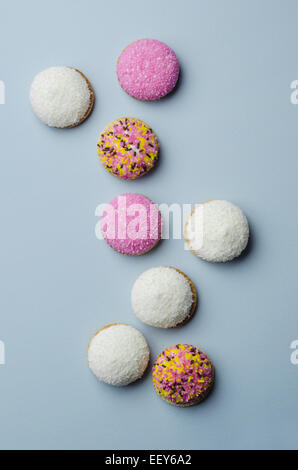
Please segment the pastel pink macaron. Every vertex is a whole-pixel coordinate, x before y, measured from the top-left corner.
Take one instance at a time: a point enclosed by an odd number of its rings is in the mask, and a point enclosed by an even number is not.
[[[125,48],[118,59],[117,68],[117,73],[120,84],[126,93],[137,99],[147,101],[157,100],[169,94],[175,88],[179,74],[179,62],[173,50],[164,43],[160,41],[152,39],[141,39],[132,43]]]
[[[151,250],[161,239],[161,214],[157,206],[148,198],[140,194],[132,193],[127,193],[119,195],[115,198],[105,207],[101,220],[101,229],[103,237],[110,246],[116,251],[126,255],[136,256],[144,254]]]

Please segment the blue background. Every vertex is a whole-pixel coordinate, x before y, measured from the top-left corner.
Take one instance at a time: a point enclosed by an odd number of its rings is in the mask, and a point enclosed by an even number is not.
[[[297,448],[297,368],[290,363],[290,342],[298,337],[297,320],[297,108],[290,103],[290,81],[297,79],[297,1],[287,0],[222,1],[174,0],[128,1],[54,0],[50,2],[8,0],[0,4],[0,79],[6,83],[6,104],[1,106],[0,175],[1,248],[0,338],[6,343],[6,365],[0,367],[0,447],[6,449],[105,449],[180,449]],[[228,199],[241,207],[249,219],[252,237],[248,255],[228,264],[207,264],[184,250],[184,240],[166,240],[145,257],[129,258],[116,253],[94,236],[96,206],[126,191],[142,192],[157,203],[195,203],[210,199]],[[104,324],[117,321],[133,324],[146,335],[154,359],[164,347],[180,342],[192,343],[206,351],[214,361],[217,373],[215,390],[200,406],[183,409],[169,406],[154,393],[149,372],[143,381],[120,390],[98,382],[87,368],[86,349],[91,335]],[[131,312],[130,291],[135,278],[144,270],[157,265],[173,265],[185,271],[196,283],[200,305],[194,319],[181,329],[159,330],[140,323]],[[96,92],[96,106],[88,122],[72,130],[53,130],[39,122],[32,112],[28,98],[30,84],[36,73],[52,65],[71,65],[86,73]],[[159,102],[142,103],[126,95],[118,84],[115,72],[118,55],[129,42],[142,37],[161,39],[175,50],[182,68],[181,81],[175,93]],[[109,121],[125,115],[139,117],[152,125],[161,143],[161,161],[156,171],[137,182],[123,182],[107,174],[98,161],[96,145],[100,131]]]

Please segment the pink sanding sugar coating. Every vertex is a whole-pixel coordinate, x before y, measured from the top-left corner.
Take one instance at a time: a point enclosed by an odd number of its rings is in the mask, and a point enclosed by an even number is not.
[[[156,205],[149,199],[143,195],[132,193],[127,193],[114,198],[105,209],[101,221],[101,229],[104,238],[113,249],[121,253],[128,255],[141,255],[151,250],[161,238],[161,215]]]
[[[173,50],[169,48],[166,44],[157,40],[149,39],[142,39],[134,42],[126,47],[126,49],[120,55],[117,66],[117,75],[121,86],[127,93],[135,98],[148,101],[160,99],[172,91],[177,82],[179,74],[179,63]]]

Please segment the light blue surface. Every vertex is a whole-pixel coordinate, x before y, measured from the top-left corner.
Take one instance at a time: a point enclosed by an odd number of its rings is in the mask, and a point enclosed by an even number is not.
[[[161,0],[141,1],[53,0],[49,2],[7,0],[0,5],[0,79],[6,83],[6,104],[0,106],[1,133],[0,146],[1,273],[0,338],[6,345],[6,365],[0,367],[0,448],[83,449],[180,449],[297,448],[297,368],[290,363],[290,342],[298,337],[297,318],[297,108],[290,103],[290,82],[297,78],[297,1],[236,1]],[[223,265],[207,264],[184,250],[183,240],[167,240],[148,255],[130,259],[114,252],[94,235],[96,205],[126,191],[142,192],[158,203],[193,203],[211,199],[227,199],[239,205],[247,214],[253,235],[249,254],[238,261]],[[141,383],[120,389],[99,383],[87,368],[86,347],[94,331],[112,321],[128,322],[141,330],[149,341],[153,359],[166,346],[184,341],[199,346],[210,355],[216,366],[216,386],[211,396],[200,406],[182,409],[165,404],[152,389],[150,372]],[[199,295],[199,308],[193,320],[181,329],[159,330],[140,323],[130,309],[130,288],[142,270],[158,265],[173,265],[185,271],[195,282]],[[53,130],[40,123],[31,111],[28,94],[33,75],[52,65],[73,65],[86,73],[96,92],[96,107],[88,122],[74,130]],[[117,81],[115,71],[118,55],[130,41],[145,37],[163,40],[175,50],[181,64],[182,78],[176,93],[159,102],[141,103],[124,94]],[[158,135],[162,148],[160,165],[151,175],[132,183],[120,181],[106,173],[97,160],[96,142],[100,131],[109,121],[124,115],[138,117],[151,124]]]

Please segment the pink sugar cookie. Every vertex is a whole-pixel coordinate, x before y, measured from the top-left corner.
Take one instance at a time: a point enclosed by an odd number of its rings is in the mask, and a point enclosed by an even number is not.
[[[159,355],[154,363],[152,371],[153,386],[160,397],[169,403],[178,406],[189,406],[194,405],[202,401],[209,394],[214,382],[214,367],[210,359],[203,351],[196,347],[188,344],[177,344],[174,346],[168,347]]]
[[[152,39],[140,39],[127,46],[121,54],[118,60],[117,67],[117,71],[118,79],[122,88],[130,95],[136,99],[148,101],[156,100],[162,98],[173,90],[177,82],[179,74],[179,62],[173,50],[168,47],[165,43]]]
[[[126,193],[115,198],[106,206],[101,219],[101,228],[102,234],[107,243],[116,251],[128,255],[140,255],[148,252],[157,244],[161,237],[161,215],[156,205],[148,198],[140,194],[130,193]]]
[[[158,158],[159,145],[156,135],[148,125],[139,119],[126,117],[115,120],[104,128],[97,143],[99,159],[108,172],[121,179],[130,180],[138,178],[149,172],[154,166]]]

